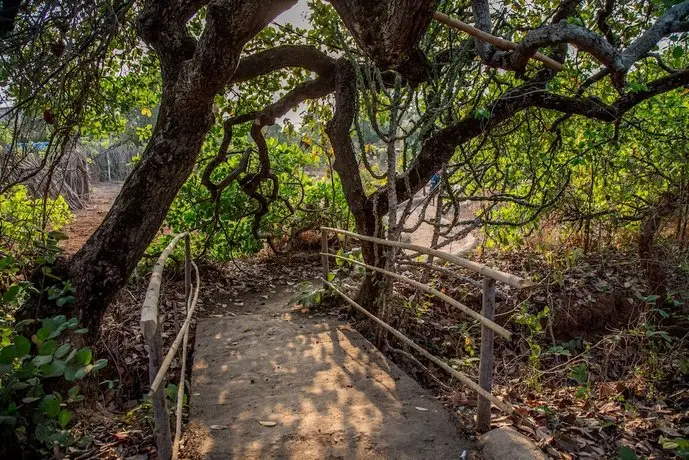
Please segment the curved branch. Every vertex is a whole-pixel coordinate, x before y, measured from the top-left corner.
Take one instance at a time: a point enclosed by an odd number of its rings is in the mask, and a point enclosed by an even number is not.
[[[336,61],[311,45],[282,45],[259,52],[241,59],[232,79],[232,83],[240,83],[277,70],[290,67],[299,67],[313,72],[319,75],[332,74],[336,67]]]
[[[404,201],[417,192],[445,162],[450,160],[457,146],[469,141],[510,118],[519,112],[532,107],[539,107],[557,111],[567,114],[576,114],[606,122],[616,121],[625,113],[640,103],[659,94],[689,85],[689,68],[658,80],[647,85],[647,90],[626,94],[609,106],[594,98],[575,98],[562,96],[545,91],[543,83],[528,83],[505,94],[488,107],[490,118],[486,120],[476,114],[471,114],[462,120],[439,131],[425,141],[419,154],[404,174],[399,175],[395,183],[399,200]],[[387,212],[387,202],[384,198],[387,193],[387,186],[378,189],[368,200],[372,203],[376,203],[376,212],[381,215]]]

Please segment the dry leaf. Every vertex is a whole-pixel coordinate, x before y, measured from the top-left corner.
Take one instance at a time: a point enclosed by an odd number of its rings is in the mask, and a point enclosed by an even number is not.
[[[276,426],[276,422],[272,421],[259,421],[258,423],[263,426],[268,427],[272,427]]]

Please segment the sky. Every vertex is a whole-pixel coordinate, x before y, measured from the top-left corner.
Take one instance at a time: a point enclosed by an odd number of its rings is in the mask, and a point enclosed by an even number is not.
[[[308,21],[308,15],[310,10],[307,4],[307,0],[299,0],[295,6],[283,13],[275,19],[275,22],[281,25],[289,24],[304,29],[309,29],[310,25]],[[297,107],[296,111],[292,110],[278,120],[281,125],[284,119],[289,119],[298,130],[301,125],[301,118],[300,113],[306,105],[302,103]]]
[[[307,29],[309,25],[307,18],[309,10],[306,0],[299,0],[297,4],[277,17],[275,21],[276,22],[282,25],[290,23],[296,27]]]

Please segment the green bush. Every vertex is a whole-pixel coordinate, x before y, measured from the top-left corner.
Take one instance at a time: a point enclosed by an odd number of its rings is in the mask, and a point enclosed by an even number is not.
[[[91,349],[87,347],[77,348],[69,340],[72,336],[85,333],[87,329],[80,329],[76,318],[67,319],[64,315],[40,320],[40,327],[32,334],[27,327],[33,324],[34,320],[20,321],[12,327],[5,325],[0,328],[0,433],[3,449],[34,449],[46,453],[56,446],[65,447],[81,441],[73,438],[67,429],[73,418],[72,406],[83,399],[75,383],[90,374],[105,367],[108,362],[104,359],[94,361]],[[69,390],[62,391],[67,385]]]
[[[66,225],[71,219],[72,215],[68,205],[62,196],[55,199],[44,200],[31,197],[25,186],[15,186],[4,194],[0,194],[0,255],[12,255],[16,258],[30,257],[36,242],[45,242],[46,230],[58,231]]]

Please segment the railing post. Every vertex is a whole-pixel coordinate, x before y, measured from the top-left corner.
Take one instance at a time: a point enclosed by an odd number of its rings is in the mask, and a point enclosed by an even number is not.
[[[164,388],[158,388],[151,396],[152,405],[155,424],[155,433],[158,456],[162,460],[169,460],[171,456],[172,441],[170,423],[165,392]],[[149,348],[149,381],[152,383],[156,377],[159,369],[163,360],[162,339],[159,325],[157,325],[153,334],[147,341]]]
[[[190,236],[191,235],[187,234],[184,239],[185,247],[185,265],[184,269],[185,279],[184,278],[185,284],[184,283],[185,290],[185,317],[188,310],[191,293],[191,257]],[[179,326],[176,322],[176,332],[179,332]]]
[[[491,329],[482,324],[481,333],[480,371],[479,382],[480,387],[490,393],[492,386],[494,337]],[[483,283],[482,316],[492,321],[494,320],[494,315],[496,284],[494,279],[484,276]],[[490,430],[491,412],[491,401],[479,395],[477,409],[477,431],[484,433]]]
[[[322,277],[324,280],[328,280],[329,268],[329,258],[326,254],[329,252],[328,245],[328,235],[327,230],[321,229],[321,252],[323,255],[321,256],[322,268]],[[326,284],[322,282],[322,287],[325,288]]]

